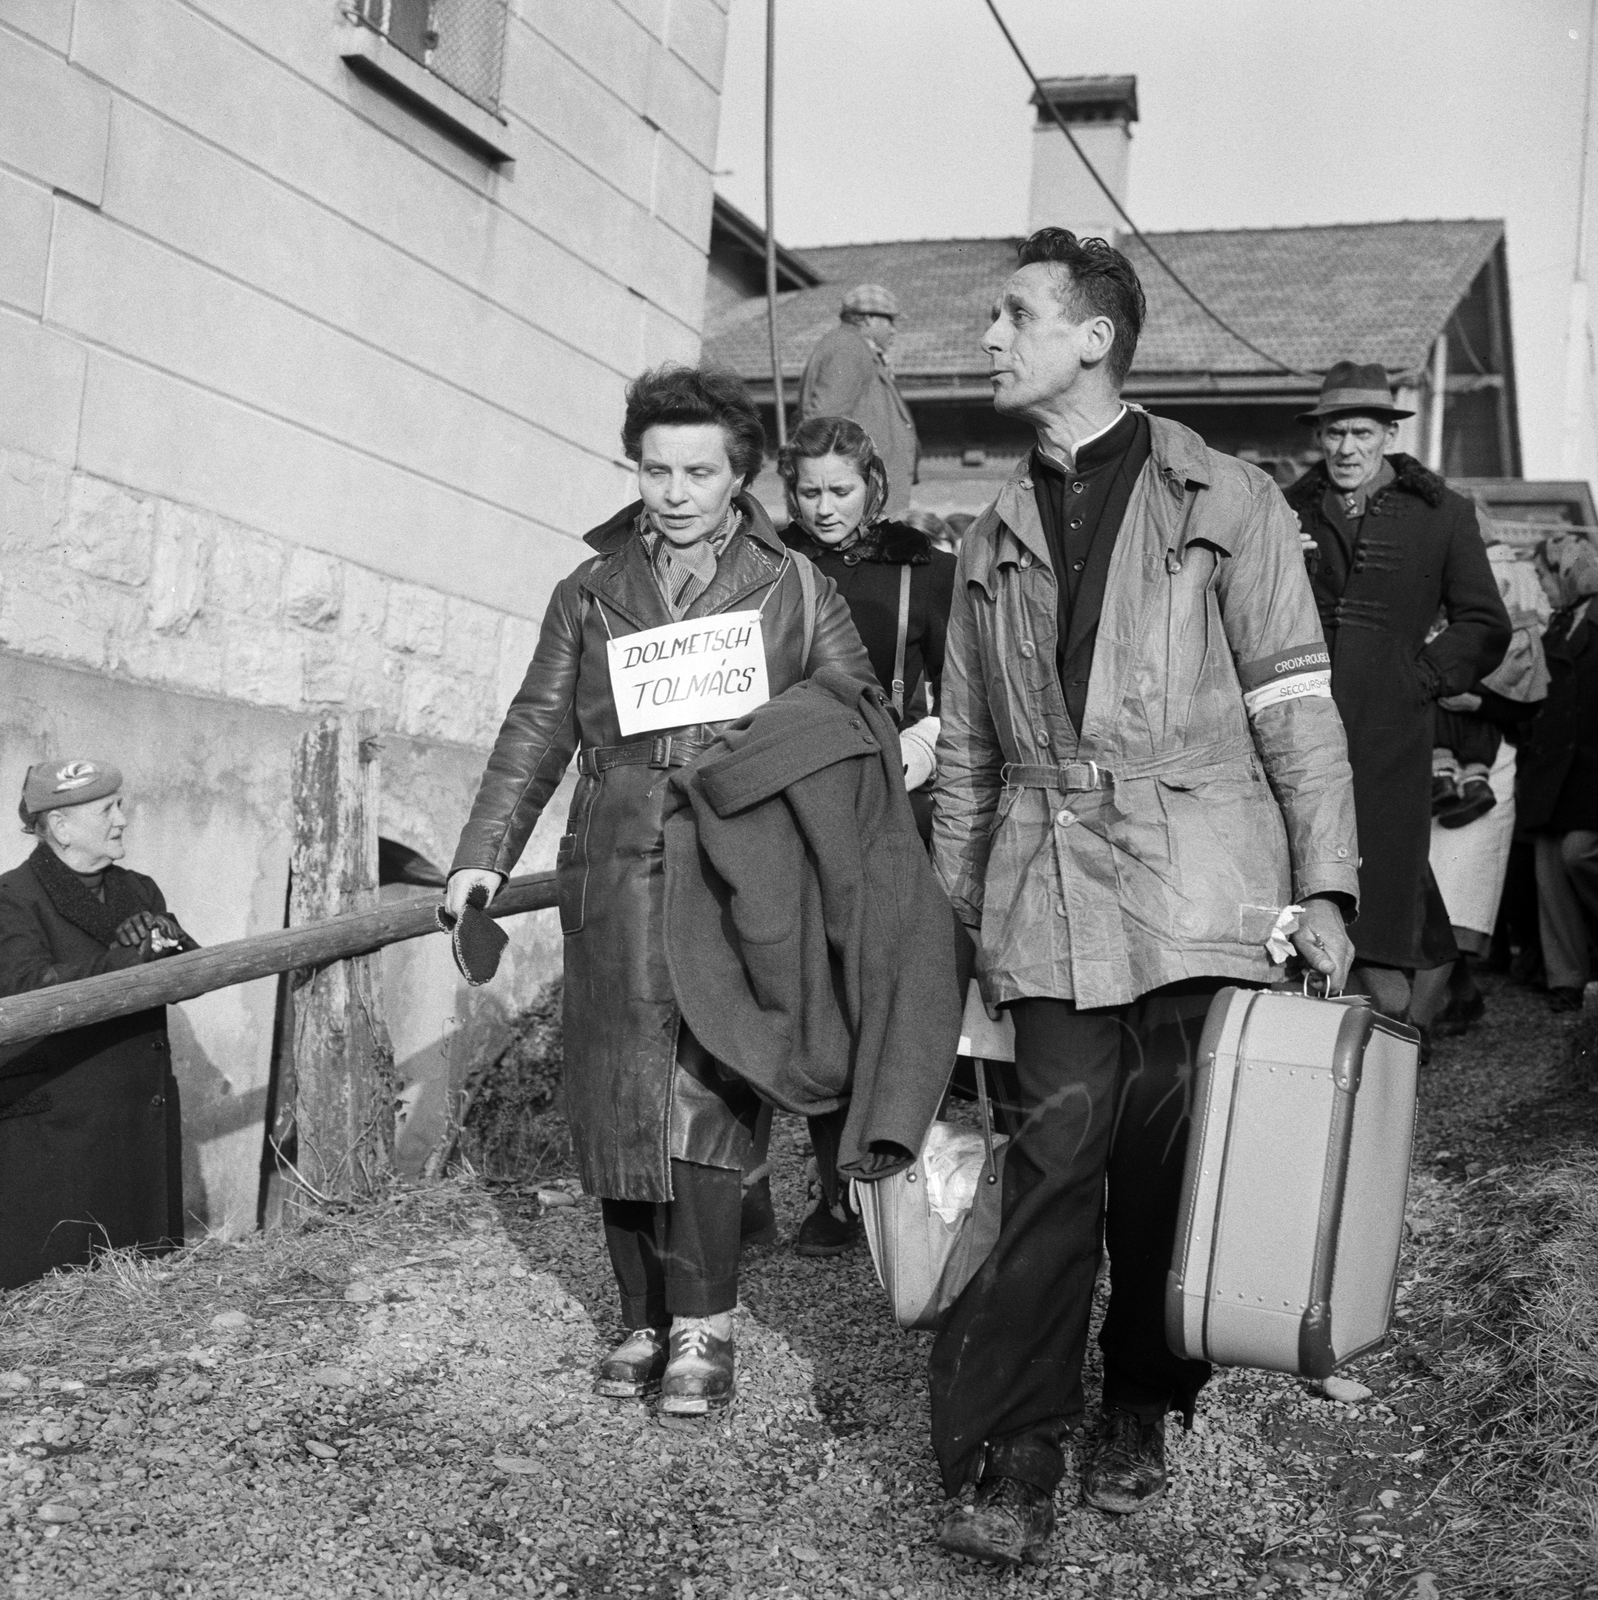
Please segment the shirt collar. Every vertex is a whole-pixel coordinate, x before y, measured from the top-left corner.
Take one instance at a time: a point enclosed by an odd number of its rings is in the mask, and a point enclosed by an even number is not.
[[[1102,428],[1074,443],[1071,462],[1065,461],[1045,448],[1040,442],[1035,448],[1039,461],[1060,471],[1068,473],[1075,471],[1085,449],[1093,444],[1106,438],[1130,414],[1127,406],[1123,403],[1114,418]]]

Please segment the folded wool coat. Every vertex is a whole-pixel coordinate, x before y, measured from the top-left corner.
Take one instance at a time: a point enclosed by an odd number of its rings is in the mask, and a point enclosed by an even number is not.
[[[947,1086],[962,1016],[952,910],[930,867],[904,790],[896,728],[880,689],[828,667],[725,730],[709,752],[673,776],[665,814],[665,942],[674,991],[684,1019],[707,1049],[776,1105],[798,1114],[817,1115],[850,1104],[838,1164],[846,1175],[880,1177],[913,1161]]]

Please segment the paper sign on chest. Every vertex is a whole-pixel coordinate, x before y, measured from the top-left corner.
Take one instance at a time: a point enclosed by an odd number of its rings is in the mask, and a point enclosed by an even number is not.
[[[743,610],[664,625],[607,641],[613,699],[623,737],[677,727],[734,720],[765,704],[770,697],[760,612]]]

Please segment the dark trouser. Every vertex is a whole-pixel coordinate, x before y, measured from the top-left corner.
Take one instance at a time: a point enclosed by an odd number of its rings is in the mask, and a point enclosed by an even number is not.
[[[621,1294],[623,1323],[627,1328],[666,1327],[673,1316],[707,1316],[736,1308],[742,1185],[738,1169],[713,1167],[672,1159],[671,1168],[674,1199],[666,1203],[603,1199],[602,1210],[606,1239]]]
[[[1155,1419],[1172,1409],[1189,1412],[1211,1368],[1172,1355],[1164,1335],[1164,1297],[1177,1220],[1197,1046],[1211,997],[1221,984],[1207,981],[1174,986],[1125,1006],[1079,1013],[1069,1001],[1030,1000],[1013,1003],[1017,1062],[992,1066],[1000,1115],[1011,1138],[1005,1159],[1002,1232],[991,1256],[952,1308],[932,1350],[930,1374],[933,1443],[951,1496],[981,1475],[1013,1477],[1051,1492],[1063,1473],[1062,1437],[1084,1414],[1082,1370],[1101,1243],[1109,1250],[1111,1299],[1099,1340],[1104,1357],[1103,1403]]]
[[[847,1103],[835,1111],[821,1116],[807,1118],[808,1131],[824,1201],[829,1208],[837,1208],[842,1202],[846,1185],[837,1168],[842,1136],[850,1107]]]

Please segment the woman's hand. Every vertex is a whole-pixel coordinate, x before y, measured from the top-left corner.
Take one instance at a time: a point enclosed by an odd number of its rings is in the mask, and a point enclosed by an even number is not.
[[[505,880],[504,875],[492,870],[465,868],[451,874],[447,883],[444,908],[451,921],[458,920],[466,908],[469,897],[474,889],[481,887],[486,893],[485,906],[492,901]]]
[[[1300,957],[1308,968],[1326,977],[1329,992],[1341,991],[1345,987],[1354,956],[1354,949],[1346,933],[1342,911],[1334,901],[1324,896],[1313,896],[1304,901],[1298,929],[1290,937]]]

